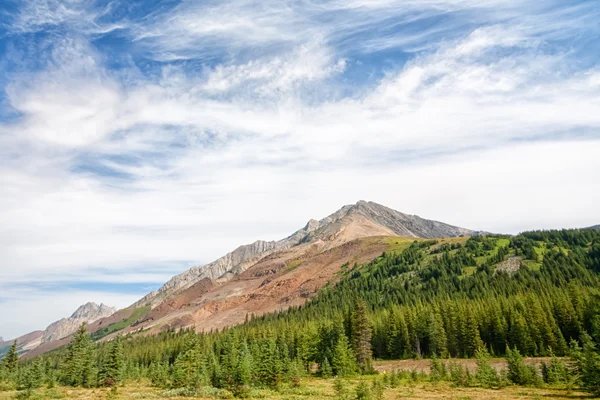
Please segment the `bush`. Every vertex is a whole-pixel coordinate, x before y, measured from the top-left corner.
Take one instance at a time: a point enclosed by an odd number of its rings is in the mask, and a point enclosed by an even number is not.
[[[435,357],[431,359],[430,368],[430,377],[433,382],[437,382],[439,381],[446,380],[448,373],[445,365],[441,362],[439,358]]]
[[[370,400],[372,399],[371,392],[366,382],[365,381],[361,381],[357,386],[355,392],[356,394],[355,399],[358,400]]]
[[[468,373],[467,369],[460,364],[456,362],[449,362],[449,368],[450,380],[454,386],[459,387],[466,387],[470,386],[470,376]]]
[[[384,386],[381,380],[377,379],[374,379],[372,385],[371,392],[373,400],[383,400],[384,390]]]
[[[349,393],[348,388],[345,382],[339,378],[334,379],[334,390],[336,394],[336,399],[341,400],[347,400],[351,397]]]

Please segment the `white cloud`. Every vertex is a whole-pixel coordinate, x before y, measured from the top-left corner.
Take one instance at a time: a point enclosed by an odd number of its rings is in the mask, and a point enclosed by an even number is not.
[[[198,3],[186,2],[165,14],[126,24],[137,40],[130,44],[160,60],[180,59],[213,60],[206,63],[166,63],[148,75],[133,66],[116,72],[107,67],[106,56],[90,41],[88,28],[68,22],[82,11],[82,21],[94,21],[106,11],[88,11],[78,1],[27,13],[18,25],[22,31],[34,31],[46,24],[67,24],[73,29],[53,42],[44,68],[12,74],[5,100],[21,117],[0,124],[0,279],[5,284],[0,311],[13,307],[24,315],[41,297],[25,298],[10,284],[94,281],[108,283],[162,282],[186,261],[205,263],[244,243],[260,239],[280,239],[312,218],[319,218],[357,199],[374,200],[402,211],[471,228],[513,233],[524,229],[585,226],[600,222],[600,211],[592,201],[600,196],[600,185],[595,177],[600,169],[600,72],[596,63],[580,65],[572,48],[555,48],[547,43],[591,28],[588,9],[554,11],[543,5],[541,14],[526,13],[532,2],[485,1],[381,1],[359,2]],[[410,52],[425,48],[405,63],[380,64],[374,77],[352,70],[366,53],[398,47]],[[468,12],[476,28],[457,18],[440,28],[408,29],[408,25],[436,16]],[[46,320],[71,313],[90,294],[77,292]],[[32,326],[41,313],[25,318],[19,329],[3,322],[0,328],[4,336]],[[116,298],[117,305],[134,298]],[[402,34],[392,34],[396,24]]]

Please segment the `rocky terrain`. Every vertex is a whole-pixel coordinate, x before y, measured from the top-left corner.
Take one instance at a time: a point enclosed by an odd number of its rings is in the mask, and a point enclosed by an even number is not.
[[[53,343],[68,337],[74,333],[82,323],[91,323],[110,316],[116,312],[115,308],[107,306],[103,304],[98,305],[92,302],[80,306],[69,318],[64,318],[51,324],[43,331],[35,331],[14,339],[17,343],[20,354],[25,354],[42,346],[47,347],[50,349],[55,348]],[[0,350],[13,344],[13,340],[4,342],[0,340]]]
[[[42,338],[42,343],[61,339],[70,335],[76,331],[82,323],[91,323],[105,317],[108,317],[117,311],[115,308],[107,306],[103,304],[98,305],[92,302],[90,302],[81,306],[68,318],[64,318],[49,325],[43,333]]]
[[[472,235],[474,231],[431,220],[424,219],[418,216],[405,214],[376,203],[360,200],[356,204],[348,205],[320,220],[311,219],[305,226],[287,237],[278,241],[257,241],[251,244],[241,246],[226,255],[207,265],[193,267],[171,279],[156,291],[150,293],[132,306],[137,307],[149,305],[153,308],[205,278],[222,282],[229,280],[241,273],[268,255],[307,243],[320,243],[325,250],[362,237],[385,236],[395,236],[421,238],[455,237],[461,235]]]

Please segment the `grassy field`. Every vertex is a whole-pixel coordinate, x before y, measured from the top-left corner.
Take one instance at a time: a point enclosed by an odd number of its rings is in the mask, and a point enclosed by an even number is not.
[[[476,388],[455,388],[446,382],[435,383],[425,382],[418,383],[403,381],[398,387],[385,389],[383,400],[402,399],[452,399],[461,400],[506,399],[578,399],[593,398],[586,394],[559,388],[535,388],[511,386],[499,390]],[[160,399],[176,398],[181,399],[211,399],[232,398],[231,392],[210,388],[201,389],[193,393],[186,389],[164,390],[153,388],[145,382],[138,382],[119,386],[116,391],[108,389],[86,389],[57,387],[50,389],[39,389],[31,395],[31,399]],[[327,379],[310,378],[301,381],[298,387],[283,386],[278,392],[265,389],[252,389],[247,398],[251,399],[296,400],[338,399],[333,386],[334,379]],[[345,380],[349,393],[347,400],[355,399],[354,391],[361,380],[366,380],[370,387],[372,377]],[[0,392],[0,400],[10,399],[25,398],[14,391]]]

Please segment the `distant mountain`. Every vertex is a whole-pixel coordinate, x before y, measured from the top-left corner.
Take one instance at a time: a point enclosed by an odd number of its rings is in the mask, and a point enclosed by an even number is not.
[[[599,225],[595,225],[587,228],[585,229],[589,229],[600,230],[600,223]]]
[[[64,318],[49,325],[43,333],[42,338],[43,343],[61,339],[70,335],[75,332],[82,323],[91,323],[103,318],[108,317],[117,311],[115,308],[107,306],[103,304],[98,305],[92,302],[89,302],[79,307],[69,318]]]
[[[361,200],[354,204],[345,206],[322,220],[310,220],[305,226],[284,239],[268,242],[259,240],[251,244],[241,246],[213,262],[206,265],[193,267],[171,279],[156,291],[150,293],[137,302],[132,307],[150,306],[155,307],[165,300],[205,279],[215,280],[224,282],[241,273],[268,255],[306,243],[321,243],[326,248],[331,248],[358,238],[378,236],[394,236],[420,238],[456,237],[462,235],[472,235],[474,231],[431,220],[424,219],[418,216],[405,214],[373,202]]]
[[[83,323],[92,323],[103,318],[108,317],[116,312],[115,308],[107,306],[103,304],[98,305],[92,302],[80,306],[69,318],[64,318],[51,324],[43,331],[35,331],[19,337],[15,339],[17,343],[20,354],[24,354],[34,349],[43,344],[59,340],[67,337],[76,331],[79,326]],[[6,341],[0,340],[0,352],[12,344],[14,340]]]

